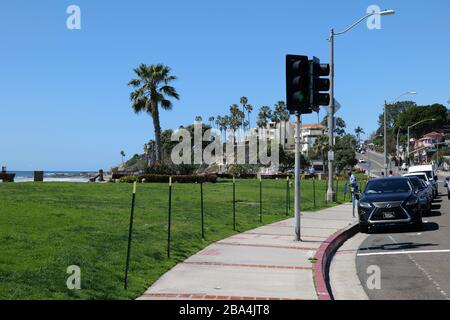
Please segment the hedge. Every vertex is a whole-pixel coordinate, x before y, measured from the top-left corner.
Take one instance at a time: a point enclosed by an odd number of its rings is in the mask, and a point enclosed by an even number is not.
[[[212,174],[204,175],[172,175],[174,176],[166,175],[143,174],[141,175],[137,175],[124,177],[120,179],[120,182],[125,183],[132,183],[136,181],[143,183],[169,183],[169,177],[172,177],[172,181],[175,183],[217,183],[217,175]]]

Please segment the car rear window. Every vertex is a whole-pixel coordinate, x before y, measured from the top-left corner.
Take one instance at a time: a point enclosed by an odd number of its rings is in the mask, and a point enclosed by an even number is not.
[[[387,179],[385,180],[374,180],[369,182],[366,188],[365,194],[373,194],[394,193],[402,193],[411,191],[411,186],[407,179]]]

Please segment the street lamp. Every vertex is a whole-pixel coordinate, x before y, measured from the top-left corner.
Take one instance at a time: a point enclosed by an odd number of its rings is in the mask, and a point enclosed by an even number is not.
[[[385,100],[384,107],[384,167],[385,175],[387,175],[387,171],[388,167],[387,162],[387,108],[388,104]],[[409,95],[415,95],[418,93],[414,91],[409,91],[402,94],[395,99],[391,104],[395,104],[398,100],[404,96]]]
[[[407,142],[407,149],[408,163],[409,165],[410,153],[410,129],[416,126],[425,122],[432,121],[436,121],[436,119],[432,118],[434,119],[426,119],[418,122],[410,126],[408,126],[407,137],[408,141]]]
[[[373,12],[366,15],[351,25],[346,29],[340,32],[335,32],[333,27],[331,30],[329,40],[331,49],[330,70],[330,96],[329,115],[328,119],[329,137],[329,143],[330,155],[328,161],[328,180],[327,201],[336,201],[336,195],[333,189],[333,166],[334,158],[333,160],[334,144],[334,118],[335,110],[334,87],[334,40],[335,36],[341,35],[346,33],[358,25],[365,20],[375,15],[385,16],[394,14],[396,12],[393,10],[385,10],[378,12]]]

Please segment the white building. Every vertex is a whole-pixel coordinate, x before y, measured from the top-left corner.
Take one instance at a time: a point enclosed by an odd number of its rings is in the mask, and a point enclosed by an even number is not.
[[[283,122],[277,126],[276,122],[269,122],[267,129],[251,129],[251,135],[257,134],[258,130],[264,134],[268,139],[278,139],[284,147],[285,150],[291,151],[295,151],[295,129],[296,125],[295,122],[286,122],[286,124]],[[326,127],[322,125],[318,124],[305,124],[301,126],[301,141],[302,145],[301,150],[302,154],[307,157],[312,149],[314,145],[317,138],[325,134]]]

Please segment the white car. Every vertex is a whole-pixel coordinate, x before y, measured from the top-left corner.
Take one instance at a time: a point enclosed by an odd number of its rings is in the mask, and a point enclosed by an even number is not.
[[[405,163],[403,163],[401,167],[402,172],[403,171],[407,171],[408,169],[408,165]]]
[[[362,158],[360,158],[359,161],[359,163],[366,163],[366,160]]]
[[[434,191],[434,197],[438,197],[438,178],[435,171],[434,165],[421,165],[417,166],[413,166],[408,169],[408,173],[425,173],[427,177],[428,181],[432,186]]]

